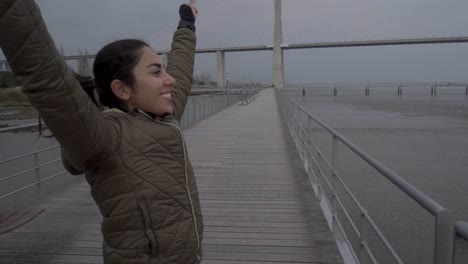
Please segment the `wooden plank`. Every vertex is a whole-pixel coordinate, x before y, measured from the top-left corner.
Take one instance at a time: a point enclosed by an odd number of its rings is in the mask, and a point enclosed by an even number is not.
[[[339,263],[340,259],[339,258],[333,259],[330,258],[330,252],[323,251],[315,252],[311,250],[308,254],[287,254],[265,253],[256,253],[224,252],[207,252],[203,255],[206,259],[229,260],[253,261],[282,262],[287,262],[306,263],[311,261],[315,261],[312,263]]]
[[[234,261],[230,260],[209,259],[207,259],[203,260],[203,264],[296,264],[300,262],[281,262],[273,261],[275,262],[267,261],[268,262],[262,261],[243,261],[238,260]],[[314,264],[321,264],[317,262],[308,261],[310,262],[301,262],[299,263]],[[329,263],[332,264],[334,263]]]
[[[15,209],[4,210],[0,211],[0,235],[4,234],[18,228],[32,220],[36,217],[43,212],[43,209],[37,208],[19,208]]]

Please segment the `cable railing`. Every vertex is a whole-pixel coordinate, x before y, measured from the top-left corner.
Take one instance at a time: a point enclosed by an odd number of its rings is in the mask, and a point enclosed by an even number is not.
[[[39,193],[41,190],[41,184],[45,182],[67,173],[62,167],[60,172],[49,175],[44,179],[40,169],[52,165],[62,162],[61,158],[57,158],[40,164],[40,154],[58,149],[59,145],[54,145],[46,148],[17,156],[0,161],[0,186],[5,185],[5,183],[14,181],[27,174],[32,172],[35,176],[33,182],[29,181],[23,186],[14,190],[10,190],[5,193],[0,192],[0,201],[26,190],[36,187]],[[188,127],[196,122],[200,121],[230,106],[235,104],[245,97],[245,94],[256,95],[261,88],[255,90],[251,90],[245,93],[239,93],[233,94],[224,92],[214,94],[195,96],[189,96],[182,119],[180,123],[183,128]],[[18,172],[13,173],[9,175],[2,175],[5,171],[5,167],[14,162],[22,163],[26,163],[26,160],[32,158],[34,165]],[[12,127],[2,128],[0,132],[12,132],[39,127],[39,123],[34,124],[30,124]]]
[[[392,263],[404,263],[393,247],[356,197],[350,190],[343,180],[342,176],[337,171],[339,161],[338,156],[339,152],[338,143],[343,145],[355,155],[375,170],[408,196],[427,212],[435,218],[434,239],[434,251],[433,264],[447,264],[454,263],[454,228],[456,228],[456,233],[467,241],[468,226],[466,222],[459,223],[454,227],[453,217],[444,207],[416,188],[390,169],[355,145],[342,135],[311,114],[304,108],[290,98],[281,90],[277,88],[276,93],[278,103],[294,140],[299,154],[304,163],[305,169],[309,177],[316,195],[319,199],[326,219],[337,240],[339,249],[343,256],[349,256],[346,263],[390,263],[388,259],[384,259],[379,255],[374,253],[371,249],[369,237],[376,238],[385,251],[385,255],[390,257]],[[331,156],[331,162],[327,159],[323,152],[312,139],[311,131],[313,125],[317,125],[323,129],[332,137]],[[355,215],[347,204],[352,204],[358,211],[358,217],[352,217]],[[345,190],[343,194],[336,190]],[[351,226],[345,230],[344,225]]]

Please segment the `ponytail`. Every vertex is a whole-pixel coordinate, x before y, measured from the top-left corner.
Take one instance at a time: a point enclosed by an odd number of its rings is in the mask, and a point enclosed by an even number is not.
[[[74,75],[77,80],[80,84],[82,88],[90,98],[94,104],[98,107],[99,110],[103,110],[102,106],[99,100],[99,96],[96,90],[96,85],[95,80],[93,77],[81,75],[75,72],[73,72]]]

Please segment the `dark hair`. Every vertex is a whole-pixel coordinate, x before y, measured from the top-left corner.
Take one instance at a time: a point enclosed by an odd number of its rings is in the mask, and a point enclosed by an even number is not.
[[[94,79],[81,79],[77,77],[78,80],[86,92],[91,98],[93,102],[97,105],[97,101],[93,95],[94,91],[94,88],[96,88],[99,98],[100,103],[105,106],[111,108],[118,108],[123,110],[120,102],[111,89],[111,82],[117,79],[132,87],[135,82],[135,77],[133,73],[133,69],[140,59],[142,54],[141,49],[146,46],[149,47],[149,45],[143,41],[135,39],[125,39],[123,40],[119,40],[106,45],[97,54],[94,62],[93,69]]]
[[[94,78],[88,76],[84,76],[77,73],[73,71],[74,76],[80,84],[81,85],[83,89],[91,99],[94,104],[100,109],[102,108],[100,104],[98,99],[94,97],[94,91],[96,87]]]

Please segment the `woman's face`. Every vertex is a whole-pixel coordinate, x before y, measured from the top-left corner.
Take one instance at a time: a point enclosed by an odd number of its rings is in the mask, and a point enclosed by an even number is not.
[[[172,87],[176,82],[174,78],[166,72],[164,64],[163,66],[160,58],[150,47],[145,47],[141,49],[142,54],[140,60],[133,70],[133,73],[135,77],[135,82],[128,102],[133,106],[145,112],[154,114],[158,116],[162,116],[168,113],[172,113],[172,97],[171,93]]]

